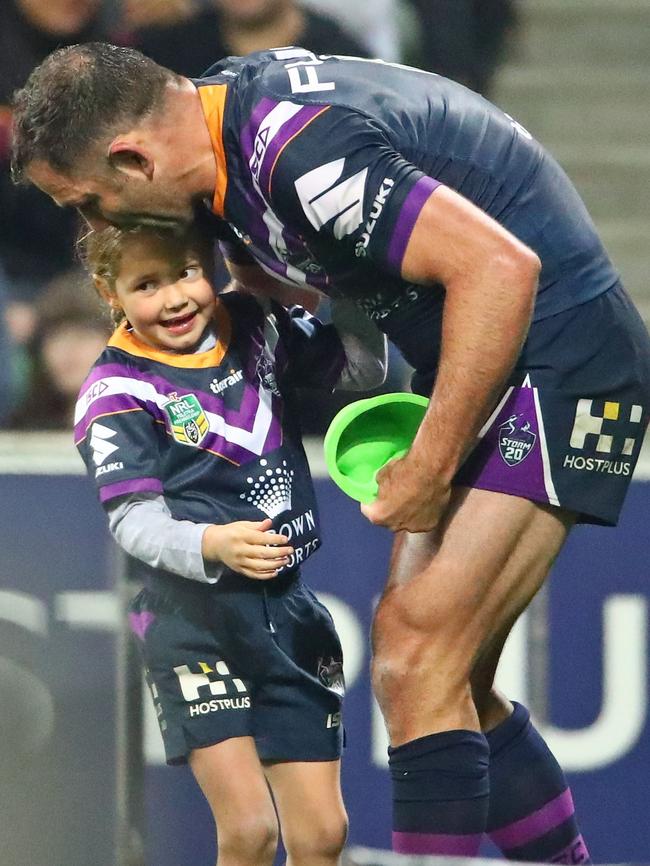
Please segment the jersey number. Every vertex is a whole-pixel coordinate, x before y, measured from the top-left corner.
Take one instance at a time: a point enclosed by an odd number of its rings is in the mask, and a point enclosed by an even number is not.
[[[279,49],[274,52],[277,59],[294,59],[294,62],[284,65],[289,77],[292,93],[304,93],[335,90],[335,82],[320,82],[315,68],[323,63],[313,52],[298,48]]]

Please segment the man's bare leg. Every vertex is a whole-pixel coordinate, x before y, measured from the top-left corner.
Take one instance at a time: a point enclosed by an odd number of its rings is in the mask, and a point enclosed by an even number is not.
[[[475,855],[487,822],[489,747],[482,733],[471,677],[481,658],[502,642],[518,613],[526,607],[543,582],[573,523],[572,515],[513,496],[474,489],[455,488],[444,523],[433,533],[401,536],[396,541],[389,580],[378,607],[373,630],[373,684],[388,727],[392,747],[390,761],[394,784],[396,849],[408,852]],[[491,706],[493,724],[506,719],[510,704],[498,701]]]

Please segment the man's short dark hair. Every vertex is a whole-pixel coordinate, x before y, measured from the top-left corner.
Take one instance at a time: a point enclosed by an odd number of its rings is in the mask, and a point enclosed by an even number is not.
[[[17,183],[23,180],[29,165],[35,160],[43,160],[56,170],[66,173],[97,143],[117,129],[118,123],[138,121],[163,102],[165,89],[169,82],[177,79],[176,75],[135,50],[97,42],[61,48],[48,56],[31,74],[25,86],[14,94],[14,125],[12,155],[12,176]]]

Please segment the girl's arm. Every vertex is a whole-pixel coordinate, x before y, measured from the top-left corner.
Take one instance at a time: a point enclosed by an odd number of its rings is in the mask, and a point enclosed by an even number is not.
[[[165,570],[198,582],[212,584],[216,583],[226,567],[254,579],[267,579],[275,576],[293,552],[285,537],[269,532],[271,520],[258,522],[240,521],[222,525],[200,524],[173,518],[162,495],[130,496],[106,504],[110,530],[117,542],[126,552],[153,567]]]
[[[343,345],[346,359],[334,390],[368,390],[378,387],[385,381],[387,370],[387,337],[362,313],[354,302],[346,299],[331,301],[331,312],[332,322]]]

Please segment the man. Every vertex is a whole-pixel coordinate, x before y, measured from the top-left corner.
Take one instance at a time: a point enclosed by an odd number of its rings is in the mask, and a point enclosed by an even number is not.
[[[184,224],[205,202],[232,233],[225,246],[235,281],[262,293],[282,286],[354,298],[415,366],[414,390],[431,394],[430,407],[408,456],[382,470],[377,502],[362,509],[371,521],[399,530],[389,579],[375,618],[373,682],[390,733],[394,807],[394,846],[398,851],[474,855],[486,829],[510,858],[584,863],[589,860],[562,772],[520,705],[514,706],[492,686],[496,664],[510,628],[540,586],[575,521],[615,523],[648,420],[650,365],[649,335],[625,294],[582,203],[561,169],[519,124],[472,92],[440,77],[372,61],[317,57],[301,49],[281,49],[222,62],[203,80],[181,79],[132,51],[92,44],[52,54],[16,97],[14,175],[26,176],[63,206],[77,206],[92,224]]]

